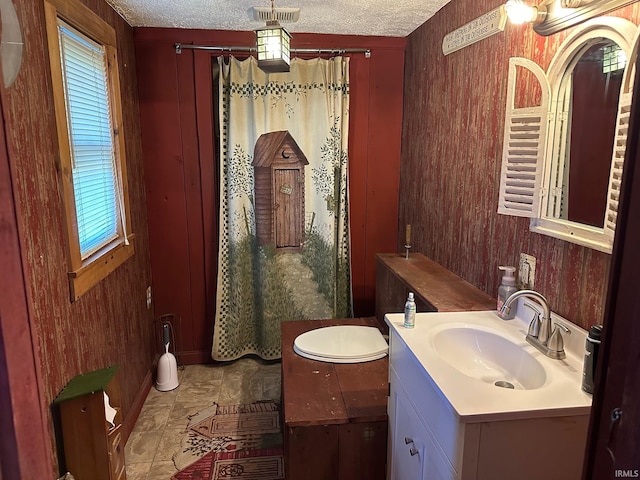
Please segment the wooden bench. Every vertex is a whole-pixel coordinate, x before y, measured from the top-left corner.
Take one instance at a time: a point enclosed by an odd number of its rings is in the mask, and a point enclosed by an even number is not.
[[[388,356],[376,361],[352,364],[336,364],[311,360],[297,355],[292,348],[296,337],[304,332],[318,328],[336,325],[365,325],[379,327],[377,320],[372,318],[291,321],[282,323],[282,402],[283,406],[285,474],[288,480],[384,480],[386,468],[388,377]]]

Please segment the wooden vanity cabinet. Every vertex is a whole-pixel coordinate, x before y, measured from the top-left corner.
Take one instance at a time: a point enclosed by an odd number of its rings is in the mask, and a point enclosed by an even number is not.
[[[66,470],[72,474],[76,480],[126,480],[121,402],[120,389],[117,374],[119,366],[113,366],[74,377],[53,402],[59,408],[64,449],[64,454]],[[108,397],[109,403],[115,410],[114,426],[107,422],[105,410],[105,392]]]

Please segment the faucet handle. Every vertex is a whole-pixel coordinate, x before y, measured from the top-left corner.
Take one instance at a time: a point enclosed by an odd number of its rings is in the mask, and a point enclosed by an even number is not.
[[[540,329],[540,323],[541,323],[539,315],[536,315],[531,321],[529,325],[527,335],[533,337],[538,338]]]
[[[547,346],[550,351],[560,352],[564,351],[564,344],[562,335],[559,329],[555,328],[552,333],[549,339]],[[562,324],[561,328],[570,333],[569,329]],[[561,324],[556,323],[557,326]]]
[[[539,334],[541,321],[540,317],[543,313],[535,306],[530,302],[525,301],[524,306],[534,311],[535,313],[529,325],[527,335],[533,337],[538,338]]]
[[[562,323],[554,322],[554,325],[561,328],[565,333],[569,335],[571,334],[571,330],[563,324]]]

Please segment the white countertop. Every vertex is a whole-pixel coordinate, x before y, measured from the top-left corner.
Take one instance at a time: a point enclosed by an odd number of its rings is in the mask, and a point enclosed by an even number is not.
[[[553,321],[561,322],[571,329],[571,335],[563,334],[567,359],[559,360],[548,358],[524,340],[532,313],[520,305],[516,319],[506,321],[499,318],[494,311],[472,312],[416,313],[415,327],[411,329],[403,327],[403,314],[387,314],[385,318],[390,327],[412,352],[420,367],[457,413],[463,422],[476,422],[491,419],[514,419],[589,414],[593,397],[581,391],[582,369],[586,331],[552,313]],[[450,327],[477,329],[496,333],[530,353],[544,368],[546,377],[540,386],[530,389],[508,389],[498,387],[467,375],[440,356],[435,348],[433,339],[435,334]],[[530,317],[520,319],[520,312]]]

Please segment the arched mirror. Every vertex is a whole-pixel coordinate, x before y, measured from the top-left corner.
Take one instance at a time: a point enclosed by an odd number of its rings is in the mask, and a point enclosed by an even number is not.
[[[546,73],[528,59],[511,59],[500,196],[499,213],[531,217],[531,230],[610,253],[612,248],[629,113],[634,66],[628,64],[636,38],[637,28],[633,23],[620,18],[602,17],[585,23],[568,37],[559,48]],[[533,72],[543,92],[537,105],[519,109],[515,103],[522,68]]]

